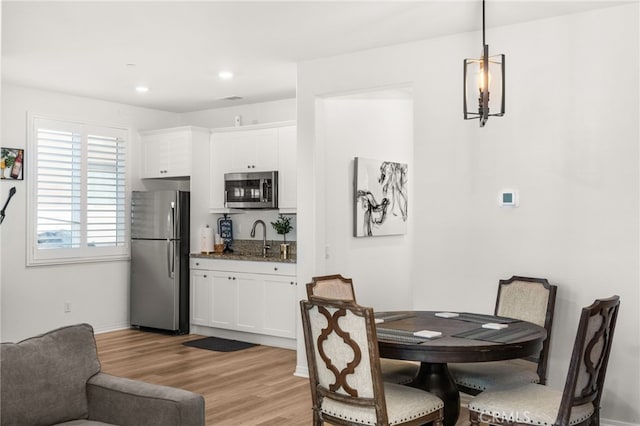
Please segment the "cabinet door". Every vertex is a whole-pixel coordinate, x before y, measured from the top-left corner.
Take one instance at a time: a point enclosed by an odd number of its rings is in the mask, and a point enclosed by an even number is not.
[[[185,177],[191,175],[191,148],[192,134],[190,130],[186,129],[179,130],[167,130],[166,133],[159,133],[141,136],[142,148],[142,178]]]
[[[185,177],[191,175],[192,136],[189,130],[169,133],[166,136],[166,143],[168,147],[169,156],[168,157],[168,170],[167,175],[171,177]]]
[[[259,171],[266,171],[277,170],[278,162],[278,137],[276,128],[270,128],[266,129],[261,129],[233,132],[232,153],[230,160],[231,171],[236,172]]]
[[[167,142],[160,137],[160,135],[149,135],[151,136],[142,137],[142,178],[152,178],[165,177],[168,171],[168,166],[169,152]]]
[[[264,334],[281,337],[290,338],[296,338],[296,313],[298,306],[296,294],[297,290],[297,285],[294,277],[280,276],[271,276],[264,279],[264,302],[265,310],[262,325]]]
[[[236,319],[236,303],[238,299],[237,284],[237,278],[230,273],[226,272],[210,271],[212,278],[210,307],[211,305],[209,325],[214,327],[230,329],[235,329]]]
[[[211,273],[210,271],[198,270],[191,270],[191,323],[197,325],[208,326],[209,324],[210,302],[211,298],[210,294],[212,282]]]
[[[237,278],[238,292],[237,324],[237,329],[245,332],[262,333],[262,321],[264,307],[263,291],[264,283],[260,274],[234,274]]]
[[[296,126],[286,126],[278,129],[278,164],[279,180],[278,184],[279,196],[279,210],[283,213],[295,213],[297,206],[297,141]]]

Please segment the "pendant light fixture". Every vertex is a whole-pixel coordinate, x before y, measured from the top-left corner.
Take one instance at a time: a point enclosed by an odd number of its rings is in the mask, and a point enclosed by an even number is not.
[[[482,39],[483,44],[482,57],[478,59],[464,59],[464,119],[478,119],[482,128],[490,116],[503,116],[505,112],[505,54],[489,56],[489,47],[486,43],[485,36],[485,0],[482,0]],[[472,111],[476,93],[478,106],[477,111]]]

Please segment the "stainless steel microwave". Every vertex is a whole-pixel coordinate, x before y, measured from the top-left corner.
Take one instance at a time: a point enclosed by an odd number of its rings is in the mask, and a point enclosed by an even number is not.
[[[225,207],[229,208],[266,209],[274,209],[278,207],[278,171],[269,171],[266,172],[228,173],[224,175],[224,181]]]

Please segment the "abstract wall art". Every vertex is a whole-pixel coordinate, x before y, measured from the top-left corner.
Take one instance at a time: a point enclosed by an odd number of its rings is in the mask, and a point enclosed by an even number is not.
[[[354,237],[366,237],[407,234],[407,222],[408,190],[407,164],[387,161],[368,159],[357,156],[354,161],[354,190],[355,194],[354,221]]]

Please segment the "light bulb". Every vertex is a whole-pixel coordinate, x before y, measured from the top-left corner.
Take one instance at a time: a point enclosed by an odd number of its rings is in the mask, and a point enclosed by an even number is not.
[[[485,88],[485,72],[484,68],[481,63],[480,68],[478,75],[478,87],[480,92],[483,92]],[[489,71],[487,81],[488,86],[487,89],[488,90],[491,84],[491,74]]]

